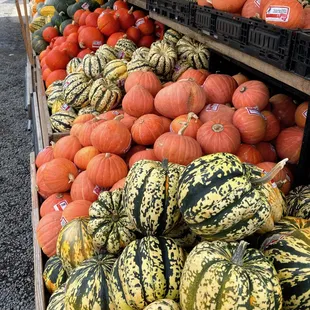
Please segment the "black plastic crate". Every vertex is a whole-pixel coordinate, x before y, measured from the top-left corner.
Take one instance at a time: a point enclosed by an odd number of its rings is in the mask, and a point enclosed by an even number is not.
[[[147,0],[147,9],[161,16],[165,17],[183,25],[188,26],[192,26],[194,15],[195,17],[193,2],[184,0]]]
[[[310,80],[310,31],[305,31],[303,32],[297,32],[295,37],[294,38],[293,48],[290,66],[290,71],[294,72],[294,73],[302,76],[305,78]]]

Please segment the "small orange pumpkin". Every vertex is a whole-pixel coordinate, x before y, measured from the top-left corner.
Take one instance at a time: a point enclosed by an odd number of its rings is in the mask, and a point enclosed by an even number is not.
[[[77,137],[70,135],[69,136],[63,137],[56,142],[54,146],[54,158],[65,158],[71,161],[73,161],[76,154],[82,147],[82,146]]]
[[[260,13],[260,5],[257,0],[247,0],[244,5],[241,12],[241,16],[246,18],[257,17]]]
[[[244,75],[245,74],[239,73],[233,76],[233,77],[237,83],[238,85],[239,86],[244,83],[250,80]],[[253,1],[255,0],[250,0]]]
[[[74,120],[73,125],[80,123],[85,123],[90,120],[94,118],[95,116],[92,114],[83,114],[78,116],[76,116],[78,117]]]
[[[193,79],[197,84],[202,85],[206,79],[210,74],[207,70],[202,69],[198,69],[188,68],[178,79],[178,80],[187,79]]]
[[[41,167],[43,164],[48,162],[54,159],[53,148],[53,146],[48,146],[39,152],[36,158],[35,163],[37,168]]]
[[[101,124],[105,122],[105,120],[98,117],[96,117],[92,119],[83,124],[83,125],[79,131],[78,138],[82,146],[91,146],[92,144],[91,139],[91,135],[94,129],[100,125]]]
[[[92,202],[85,200],[75,200],[69,204],[63,212],[62,214],[61,223],[63,227],[65,225],[74,219],[80,217],[88,217],[89,215],[89,209],[92,203]]]
[[[226,12],[232,13],[236,13],[240,11],[244,4],[246,0],[212,0],[212,6],[216,9]]]
[[[204,123],[205,123],[211,120],[221,120],[232,123],[234,112],[235,114],[235,109],[223,104],[209,104],[205,106],[205,108],[200,112],[199,117],[199,119]]]
[[[117,182],[113,185],[109,191],[113,191],[117,189],[123,189],[125,184],[126,178],[126,177],[122,179]]]
[[[103,34],[108,37],[115,33],[117,33],[120,29],[120,23],[118,18],[114,18],[114,16],[109,13],[103,13],[98,17],[97,24],[98,28],[102,34]]]
[[[77,151],[74,157],[74,162],[77,167],[82,170],[86,170],[88,164],[91,159],[100,153],[95,147],[91,146],[81,148],[78,152]]]
[[[131,168],[137,161],[145,159],[145,160],[149,160],[158,161],[158,160],[155,154],[153,149],[145,149],[147,150],[140,151],[136,153],[132,156],[131,157],[129,161],[129,168]]]
[[[263,158],[264,161],[272,162],[276,162],[277,160],[277,154],[275,148],[271,143],[265,142],[261,142],[255,145],[257,149],[261,154]]]
[[[57,193],[48,197],[42,204],[40,208],[40,216],[43,217],[47,214],[53,212],[63,211],[70,202],[72,202],[72,199],[69,193]]]
[[[83,125],[83,123],[76,123],[78,124],[74,124],[71,128],[70,131],[70,135],[78,138]]]
[[[256,148],[254,145],[245,144],[241,144],[236,154],[242,162],[244,162],[256,165],[257,164],[263,161],[263,158],[261,154]]]
[[[277,137],[280,131],[280,123],[279,121],[272,112],[266,110],[261,112],[266,122],[266,131],[265,136],[263,140],[266,141],[271,141]]]
[[[137,118],[130,115],[126,113],[124,113],[124,118],[120,120],[121,123],[125,125],[130,132],[131,132],[131,129],[134,123],[137,119]]]
[[[298,126],[302,128],[304,128],[306,123],[308,111],[309,106],[309,102],[304,102],[298,106],[295,113],[295,121]]]
[[[44,200],[56,192],[52,191],[49,187],[48,188],[43,178],[44,176],[45,169],[47,165],[47,163],[43,163],[37,171],[36,178],[36,189],[37,191]]]
[[[146,146],[142,145],[134,145],[134,147],[133,145],[127,153],[126,153],[125,157],[125,161],[128,166],[129,166],[129,162],[131,157],[136,153],[141,151],[146,150]]]

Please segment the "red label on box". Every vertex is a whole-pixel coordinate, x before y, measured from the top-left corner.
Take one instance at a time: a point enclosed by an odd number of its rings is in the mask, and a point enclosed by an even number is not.
[[[267,10],[265,19],[268,23],[268,21],[279,22],[286,22],[289,20],[290,14],[290,8],[285,6],[276,6],[270,5]]]
[[[208,104],[205,109],[207,111],[218,111],[219,107],[219,104]]]
[[[53,206],[54,210],[57,211],[63,211],[65,209],[68,204],[69,203],[65,200],[63,200],[59,202]]]

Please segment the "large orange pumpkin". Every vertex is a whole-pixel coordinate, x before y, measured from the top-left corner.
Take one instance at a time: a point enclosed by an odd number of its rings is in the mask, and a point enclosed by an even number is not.
[[[303,7],[298,1],[286,0],[270,0],[263,9],[262,18],[268,23],[281,27],[287,28],[289,29],[302,28],[304,24],[304,16]],[[279,10],[279,6],[282,9],[280,14],[275,11]]]
[[[153,149],[145,149],[147,150],[140,151],[136,153],[132,156],[131,157],[129,161],[129,168],[131,168],[134,164],[135,163],[140,160],[151,160],[156,161],[158,160],[155,154]]]
[[[70,131],[70,135],[78,138],[79,136],[79,134],[83,126],[83,123],[76,123],[78,124],[74,124],[71,128]]]
[[[150,19],[148,15],[137,20],[135,24],[136,26],[141,32],[144,36],[148,36],[153,34],[155,29],[155,25],[153,21],[153,20]]]
[[[237,83],[238,85],[239,86],[244,83],[248,81],[249,81],[248,77],[247,77],[243,74],[241,73],[239,73],[233,76],[233,77]]]
[[[113,191],[117,189],[121,189],[124,188],[126,179],[126,177],[122,179],[117,182],[113,185],[109,191]]]
[[[205,123],[211,120],[221,120],[232,123],[233,116],[235,111],[236,110],[226,105],[220,104],[209,104],[205,106],[205,108],[200,112],[199,117],[199,119],[204,123]]]
[[[100,153],[95,147],[91,146],[87,146],[82,148],[77,152],[76,153],[73,160],[76,166],[81,170],[86,170],[88,164],[91,159]]]
[[[46,58],[46,63],[47,65],[52,71],[60,69],[65,69],[67,65],[70,60],[69,56],[66,53],[66,52],[58,50],[59,49],[53,49],[53,50],[49,52],[45,58]]]
[[[304,133],[303,129],[300,128],[296,126],[294,127],[290,127],[283,130],[282,130],[277,138],[276,143],[276,150],[278,154],[278,156],[282,159],[287,158],[290,160],[287,162],[294,164],[298,163],[300,155],[303,137]]]
[[[266,85],[259,81],[252,80],[244,83],[239,86],[236,90],[233,95],[232,102],[235,108],[238,109],[242,107],[250,107],[257,108],[261,111],[267,106],[269,99],[269,91]]]
[[[178,79],[178,80],[187,79],[193,79],[197,84],[202,85],[206,79],[210,74],[207,70],[202,69],[198,69],[188,68]]]
[[[240,146],[241,142],[240,134],[238,130],[234,125],[229,122],[224,121],[220,120],[213,121],[211,120],[204,124],[200,127],[197,133],[197,140],[205,154],[209,154],[221,152],[226,152],[234,154],[236,153]]]
[[[203,88],[206,93],[207,97],[207,102],[210,103],[215,103],[222,104],[229,103],[232,101],[232,97],[238,85],[237,84],[234,78],[228,75],[220,74],[210,74],[206,79],[203,85]]]
[[[125,89],[127,93],[128,93],[130,89],[136,85],[141,85],[151,93],[154,98],[156,95],[162,88],[161,82],[155,74],[156,73],[150,72],[136,71],[131,73],[130,73],[128,77],[125,82]]]
[[[130,115],[126,113],[124,113],[124,117],[120,122],[125,125],[130,132],[131,132],[131,129],[134,123],[137,119],[137,118]]]
[[[245,4],[244,4],[241,12],[241,16],[246,18],[257,17],[260,13],[260,5],[257,0],[246,0]]]
[[[67,75],[67,74],[66,70],[62,69],[61,69],[53,71],[49,74],[45,82],[46,87],[48,87],[54,82],[58,80],[64,80]]]
[[[256,143],[256,147],[259,152],[260,152],[262,156],[264,161],[272,162],[276,162],[277,160],[277,154],[275,148],[271,143],[265,142],[261,142],[257,144]]]
[[[82,146],[90,146],[92,145],[91,140],[91,138],[90,138],[93,131],[93,130],[101,124],[105,122],[105,120],[98,117],[96,117],[92,119],[83,124],[83,125],[80,130],[78,136],[80,142]]]
[[[97,50],[100,46],[104,44],[104,38],[102,34],[97,28],[93,27],[86,27],[79,33],[78,38],[78,40],[80,48],[88,48],[93,51]]]
[[[85,20],[85,24],[86,26],[97,27],[97,21],[100,14],[99,14],[95,12],[91,12],[86,18]]]
[[[198,117],[197,115],[191,112],[189,114],[185,114],[178,117],[173,120],[170,125],[170,131],[176,133],[178,133],[185,123],[188,122],[188,126],[185,130],[183,134],[185,136],[189,136],[195,139],[197,134],[198,129],[202,126],[202,122]]]
[[[73,123],[73,125],[76,124],[81,123],[85,123],[90,120],[94,118],[95,116],[92,114],[83,114],[78,116],[77,116]]]
[[[129,27],[126,32],[127,39],[132,40],[136,45],[140,41],[142,33],[141,35],[141,33],[139,29],[133,26],[131,27]]]
[[[130,115],[135,117],[139,117],[143,115],[151,113],[154,109],[154,99],[151,93],[146,89],[142,86],[138,84],[131,88],[128,93],[124,96],[122,103],[123,110]]]
[[[116,32],[109,36],[109,37],[106,43],[110,46],[113,47],[115,46],[119,39],[124,38],[126,34],[123,32]]]
[[[263,158],[261,154],[256,148],[254,145],[245,144],[241,144],[236,154],[242,162],[244,162],[256,165],[257,164],[263,161]]]
[[[85,200],[93,202],[97,200],[98,196],[101,191],[100,187],[92,183],[87,176],[86,171],[82,171],[78,176],[73,183],[70,191],[71,197],[73,201],[78,200]]]
[[[199,144],[196,140],[191,137],[187,136],[182,136],[187,126],[187,122],[178,133],[167,132],[162,135],[155,141],[154,146],[154,152],[159,161],[166,159],[170,162],[175,163],[182,165],[187,165],[194,160],[202,156],[202,150]]]
[[[96,156],[90,161],[87,167],[86,171],[88,177],[92,183],[104,188],[109,188],[113,186],[116,182],[123,178],[127,176],[128,170],[127,166],[125,162],[122,158],[117,155],[112,154],[108,153],[104,153]]]
[[[60,221],[62,216],[62,212],[53,212],[48,214],[47,214],[40,220],[36,230],[36,232],[38,243],[45,255],[49,256],[50,257],[56,254],[56,249],[57,239],[60,231],[62,227]]]
[[[133,7],[129,10],[126,8],[122,8],[118,9],[115,13],[115,17],[118,19],[119,19],[121,29],[126,30],[131,27],[135,25],[135,18],[133,14]]]
[[[165,131],[165,128],[162,120],[161,117],[154,114],[147,114],[143,116],[142,116],[136,120],[131,129],[131,132],[133,140],[138,144],[143,145],[150,145],[154,144],[154,143],[158,137],[162,135]]]
[[[43,38],[46,42],[51,42],[51,40],[59,35],[58,29],[53,27],[48,27],[44,29],[42,34]]]
[[[56,192],[52,191],[49,187],[48,188],[43,178],[44,177],[44,173],[47,165],[47,163],[43,163],[37,171],[36,178],[36,189],[37,191],[44,200]]]
[[[244,107],[239,109],[234,113],[233,120],[233,124],[237,127],[240,132],[242,142],[249,144],[255,144],[260,142],[264,139],[266,132],[266,122],[262,115],[257,109]]]
[[[61,211],[62,212],[71,201],[72,203],[72,199],[69,193],[57,193],[48,197],[42,204],[40,208],[40,216],[43,217],[47,214],[53,212]]]
[[[309,102],[304,102],[298,106],[295,113],[295,121],[298,126],[304,128],[305,126],[308,112]]]
[[[214,8],[222,11],[232,13],[236,13],[240,11],[246,0],[212,0],[212,4]]]
[[[141,151],[146,150],[147,147],[143,145],[134,145],[134,147],[133,145],[127,153],[126,153],[125,157],[125,161],[128,166],[129,166],[129,162],[131,157],[136,153]]]
[[[71,135],[68,136],[64,137],[63,137],[56,142],[54,146],[54,158],[65,158],[71,161],[73,161],[76,154],[82,147],[80,143],[78,138]]]
[[[92,202],[85,200],[75,200],[69,204],[63,212],[62,215],[61,222],[62,226],[66,225],[69,222],[76,218],[81,217],[89,217],[89,209],[92,203]]]
[[[173,119],[183,114],[186,114],[190,112],[197,114],[202,110],[205,105],[206,101],[206,95],[203,89],[196,82],[189,80],[181,80],[159,91],[155,98],[155,109],[162,115],[169,118]]]
[[[125,153],[129,150],[131,143],[131,136],[130,132],[126,126],[119,121],[125,116],[119,114],[115,119],[104,122],[94,129],[91,134],[91,142],[93,146],[103,153],[111,153],[120,155]]]
[[[266,111],[262,111],[261,113],[265,119],[266,123],[266,131],[265,136],[263,140],[266,141],[271,141],[277,137],[280,131],[280,122],[272,112],[268,111],[264,110]]]
[[[52,146],[47,146],[39,152],[35,160],[36,167],[38,168],[43,165],[43,164],[48,162],[54,159],[53,148]]]
[[[97,26],[101,33],[108,37],[114,33],[118,32],[120,30],[120,26],[119,19],[114,17],[112,14],[108,13],[104,13],[100,15],[97,21]]]

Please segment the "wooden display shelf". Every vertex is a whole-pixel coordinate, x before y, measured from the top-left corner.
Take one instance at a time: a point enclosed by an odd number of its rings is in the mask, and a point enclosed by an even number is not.
[[[146,6],[146,1],[144,0],[128,0],[129,3],[137,6],[143,9],[146,9],[147,5]]]

